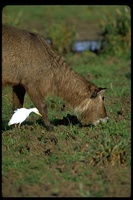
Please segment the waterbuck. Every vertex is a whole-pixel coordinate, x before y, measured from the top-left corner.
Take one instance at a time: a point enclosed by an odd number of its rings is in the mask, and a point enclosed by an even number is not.
[[[13,110],[23,107],[25,92],[27,92],[31,100],[42,115],[43,121],[44,119],[44,124],[47,130],[54,130],[47,116],[47,106],[44,99],[48,94],[52,93],[61,98],[70,104],[73,108],[78,117],[83,124],[96,124],[101,121],[106,122],[108,119],[106,111],[104,104],[104,97],[103,95],[105,88],[100,88],[95,85],[73,71],[59,55],[55,52],[52,49],[42,36],[36,33],[29,32],[29,31],[13,27],[7,25],[3,25],[2,28],[2,86],[11,85],[13,88]]]

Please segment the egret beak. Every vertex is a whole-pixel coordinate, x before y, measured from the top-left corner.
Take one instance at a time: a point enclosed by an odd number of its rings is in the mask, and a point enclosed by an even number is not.
[[[37,114],[40,116],[43,116],[38,112]]]

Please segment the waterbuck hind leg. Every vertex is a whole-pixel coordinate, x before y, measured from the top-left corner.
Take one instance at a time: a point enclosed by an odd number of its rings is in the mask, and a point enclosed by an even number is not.
[[[47,111],[47,106],[44,100],[44,97],[36,90],[38,89],[33,88],[35,89],[31,88],[33,89],[28,89],[27,92],[30,98],[34,104],[37,109],[38,109],[42,116],[44,123],[44,125],[48,131],[52,131],[54,130],[53,127],[50,122],[48,118]]]
[[[13,86],[13,110],[17,110],[15,109],[23,107],[25,92],[26,92],[24,87],[23,86],[19,84],[20,85]]]

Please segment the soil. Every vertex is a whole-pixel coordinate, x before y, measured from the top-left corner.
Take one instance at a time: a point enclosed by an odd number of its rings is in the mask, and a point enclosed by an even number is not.
[[[18,188],[16,189],[14,188],[13,183],[16,178],[17,178],[15,174],[11,173],[7,175],[9,176],[7,177],[3,177],[2,181],[3,183],[3,190],[2,192],[4,197],[20,197],[24,196],[24,197],[28,196],[35,197],[79,197],[80,192],[76,189],[79,187],[79,183],[73,182],[68,180],[64,180],[61,182],[57,181],[57,183],[52,185],[52,188],[47,182],[43,184],[40,185],[36,184],[20,184]],[[103,173],[102,174],[102,179],[106,181],[107,183],[106,192],[104,197],[130,197],[131,187],[130,188],[131,183],[129,183],[129,178],[130,180],[131,175],[127,168],[123,166],[116,167],[110,166],[106,166],[103,168],[101,168],[101,172],[98,173]],[[90,191],[94,191],[94,189],[96,194],[97,193],[101,190],[102,190],[102,186],[97,182],[97,178],[98,172],[94,171],[93,173],[86,177],[94,184],[88,187]],[[80,163],[75,163],[72,167],[74,175],[77,176],[79,175],[80,171],[78,170]],[[122,170],[123,172],[123,180],[121,180],[121,175],[120,171]],[[125,189],[124,185],[126,184],[128,185]],[[45,176],[41,178],[45,178]],[[54,177],[57,178],[58,181],[58,177]]]
[[[10,170],[7,175],[2,177],[2,196],[5,197],[70,197],[78,197],[84,195],[88,197],[92,195],[96,197],[100,190],[104,193],[103,197],[130,197],[131,193],[131,171],[130,167],[125,165],[125,157],[124,153],[117,156],[110,161],[109,159],[105,159],[102,163],[97,164],[96,159],[92,159],[92,157],[87,159],[82,158],[78,160],[72,162],[67,166],[62,159],[45,166],[45,171],[49,171],[54,172],[54,179],[56,182],[52,184],[47,181],[40,184],[34,184],[20,183],[18,186],[14,187],[14,183],[19,179],[20,176],[18,168],[16,171]],[[61,156],[64,151],[71,155],[72,151],[73,144],[78,143],[76,144],[80,144],[77,149],[82,153],[88,151],[88,143],[80,143],[81,138],[75,136],[70,133],[67,133],[65,139],[58,141],[58,135],[55,133],[46,132],[45,134],[38,133],[38,137],[28,131],[30,130],[30,126],[26,125],[23,125],[27,131],[27,135],[25,136],[27,141],[25,144],[20,145],[20,148],[18,148],[16,154],[23,155],[25,151],[27,151],[28,161],[32,164],[33,160],[33,156],[30,157],[30,155],[39,155],[40,159],[44,159],[44,163],[51,155]],[[64,119],[55,122],[58,127],[58,134],[68,125],[67,121],[68,117],[73,124],[77,124],[78,120],[73,116],[68,115],[67,119],[63,118]],[[58,173],[62,174],[67,172],[70,173],[73,179],[77,177],[81,177],[83,172],[87,171],[88,168],[89,174],[86,176],[83,175],[83,182],[78,182],[66,179],[61,178]],[[90,139],[98,137],[95,133],[91,132],[87,133],[87,127],[82,127],[86,133]],[[117,121],[121,120],[121,116],[123,116],[125,111],[121,110],[116,113]],[[11,135],[12,139],[17,139],[19,143],[21,136],[13,134]],[[87,191],[89,186],[82,184],[87,181],[90,183],[88,192],[82,194],[82,190]],[[47,180],[44,172],[40,178],[40,182],[43,180]],[[6,151],[3,146],[3,152],[7,152]],[[103,181],[105,184],[103,189]],[[117,139],[120,140],[120,138]]]

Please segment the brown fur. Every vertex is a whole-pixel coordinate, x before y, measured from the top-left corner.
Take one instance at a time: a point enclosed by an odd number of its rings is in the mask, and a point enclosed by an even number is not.
[[[69,103],[73,107],[77,113],[81,114],[81,120],[88,124],[94,122],[100,118],[103,118],[107,116],[103,101],[100,94],[98,96],[97,93],[101,90],[96,86],[79,75],[69,68],[59,55],[56,54],[47,43],[41,35],[30,32],[6,25],[3,25],[2,32],[2,86],[9,85],[13,86],[13,109],[23,107],[24,97],[26,91],[31,99],[42,115],[45,125],[48,130],[52,129],[49,121],[47,115],[47,107],[44,99],[48,94],[52,93],[63,99]]]

